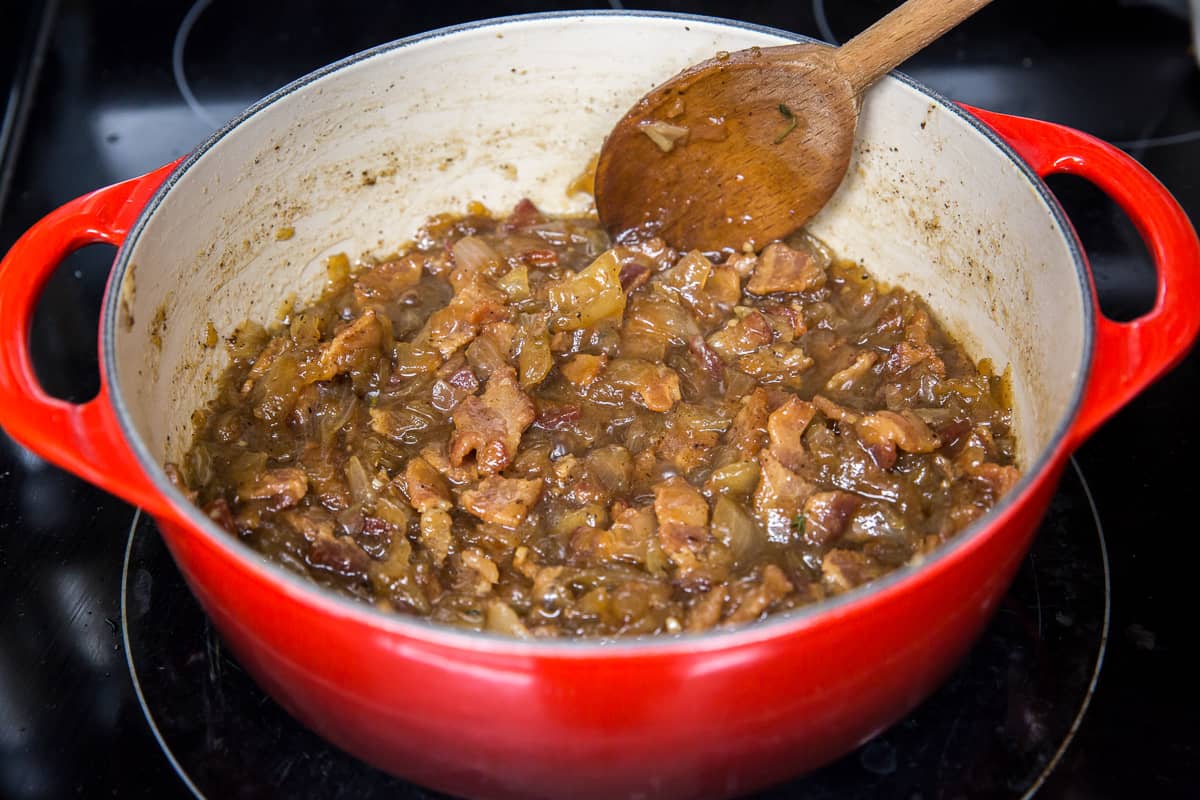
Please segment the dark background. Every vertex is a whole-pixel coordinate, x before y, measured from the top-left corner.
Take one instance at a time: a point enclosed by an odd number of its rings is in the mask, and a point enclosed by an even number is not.
[[[146,171],[188,152],[220,123],[259,97],[314,68],[370,46],[442,25],[502,14],[589,7],[587,3],[393,3],[341,0],[337,3],[163,2],[6,2],[0,12],[0,252],[47,211],[84,192]],[[121,562],[133,512],[129,507],[40,461],[0,433],[0,797],[29,798],[76,796],[165,797],[186,792],[155,743],[133,694],[119,631]],[[1039,797],[1192,797],[1200,795],[1197,666],[1186,645],[1193,638],[1200,549],[1193,505],[1200,438],[1192,417],[1200,390],[1200,358],[1194,350],[1186,361],[1108,424],[1077,455],[1095,495],[1110,547],[1113,614],[1106,661],[1092,706],[1064,759]],[[1200,84],[1184,3],[1169,0],[999,0],[905,66],[905,71],[955,100],[1072,125],[1121,145],[1161,179],[1195,219],[1200,212]],[[68,259],[48,286],[32,332],[39,372],[51,393],[80,401],[97,388],[95,342],[99,303],[112,251],[93,246]],[[1152,270],[1128,221],[1099,192],[1073,178],[1051,180],[1091,254],[1106,312],[1128,319],[1148,308],[1153,296]],[[896,4],[879,0],[746,2],[625,3],[629,7],[693,12],[746,20],[842,41]],[[179,61],[196,102],[187,103],[173,69],[178,33],[190,9],[195,21]]]

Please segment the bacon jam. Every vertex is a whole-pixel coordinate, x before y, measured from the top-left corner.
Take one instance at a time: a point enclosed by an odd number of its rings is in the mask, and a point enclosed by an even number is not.
[[[657,240],[614,247],[592,219],[550,219],[525,200],[504,220],[482,214],[433,218],[406,254],[350,272],[344,255],[330,260],[330,286],[321,298],[269,330],[246,322],[228,339],[232,361],[184,459],[168,470],[217,524],[291,570],[386,610],[518,637],[598,637],[702,631],[741,625],[853,589],[932,550],[988,510],[1019,478],[1004,382],[947,336],[918,296],[880,285],[857,265],[834,260],[820,243],[804,235],[718,260],[698,252],[678,253]]]

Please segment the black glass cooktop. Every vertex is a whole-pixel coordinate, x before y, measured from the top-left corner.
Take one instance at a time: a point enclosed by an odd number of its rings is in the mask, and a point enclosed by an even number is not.
[[[990,628],[953,677],[912,715],[837,764],[766,793],[776,798],[1095,798],[1200,796],[1199,684],[1189,655],[1199,548],[1191,506],[1200,436],[1187,417],[1200,391],[1200,356],[1194,354],[1097,434],[1070,467],[1029,557]],[[324,797],[431,796],[339,753],[293,722],[244,675],[199,613],[150,524],[127,506],[42,462],[0,434],[0,797]],[[83,192],[151,169],[190,150],[220,123],[265,93],[323,64],[373,45],[435,27],[500,14],[587,7],[584,3],[409,4],[362,0],[252,4],[230,0],[94,2],[28,0],[0,10],[0,251],[43,214]],[[906,71],[952,98],[980,106],[1067,123],[1119,144],[1156,173],[1194,217],[1200,215],[1200,83],[1184,0],[1000,0],[905,66]],[[36,366],[48,390],[81,401],[96,389],[95,330],[111,250],[92,246],[69,259],[48,284],[33,330]],[[1091,254],[1106,312],[1127,320],[1153,301],[1152,271],[1132,226],[1103,196],[1080,180],[1052,180]],[[891,0],[624,3],[623,5],[737,18],[842,41],[896,4]]]

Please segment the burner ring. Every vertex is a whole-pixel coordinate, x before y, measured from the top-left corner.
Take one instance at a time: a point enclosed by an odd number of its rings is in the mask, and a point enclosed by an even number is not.
[[[1021,796],[1021,800],[1031,799],[1042,786],[1059,763],[1077,734],[1093,698],[1100,676],[1106,654],[1111,622],[1111,575],[1107,544],[1101,519],[1090,487],[1076,458],[1072,455],[1070,462],[1085,495],[1096,527],[1103,567],[1104,593],[1103,618],[1096,658],[1090,682],[1078,711],[1065,737],[1041,773],[1025,793]]]

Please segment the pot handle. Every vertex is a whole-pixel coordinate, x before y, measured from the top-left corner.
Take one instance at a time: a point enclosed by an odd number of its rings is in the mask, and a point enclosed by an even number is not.
[[[1082,176],[1110,196],[1131,219],[1146,245],[1157,272],[1156,304],[1147,314],[1128,322],[1113,321],[1101,313],[1092,279],[1092,300],[1097,322],[1094,355],[1082,406],[1067,440],[1073,450],[1128,401],[1184,358],[1200,330],[1200,242],[1188,217],[1169,191],[1132,157],[1113,146],[1080,131],[1051,123],[963,106],[1002,137],[1041,177],[1058,173]]]
[[[149,173],[84,195],[51,212],[20,237],[0,263],[0,425],[17,441],[57,465],[158,516],[168,515],[171,507],[140,466],[122,434],[111,404],[107,378],[101,358],[100,391],[92,400],[78,405],[48,396],[42,388],[33,369],[28,344],[34,307],[48,278],[69,254],[93,242],[120,246],[147,202],[175,167],[178,161]],[[111,298],[111,282],[105,296]]]

